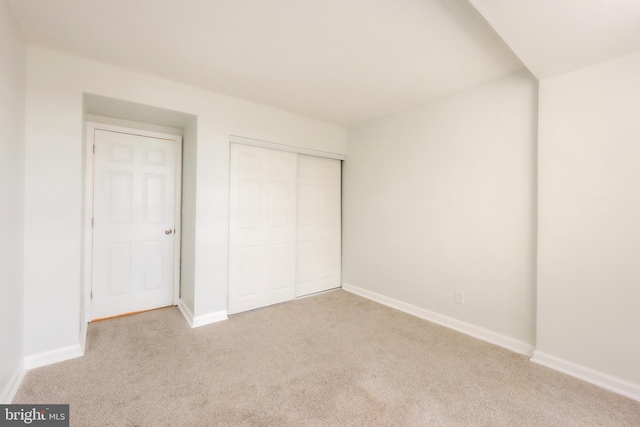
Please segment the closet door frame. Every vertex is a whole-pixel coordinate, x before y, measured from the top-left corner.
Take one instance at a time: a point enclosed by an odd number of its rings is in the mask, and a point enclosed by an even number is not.
[[[231,135],[229,141],[232,143],[271,149],[288,152],[326,158],[341,160],[346,160],[346,156],[342,154],[324,151],[306,148],[271,142],[249,138],[239,136]]]

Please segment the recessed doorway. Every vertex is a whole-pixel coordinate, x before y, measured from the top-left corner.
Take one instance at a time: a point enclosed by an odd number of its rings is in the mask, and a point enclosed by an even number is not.
[[[182,137],[178,136],[96,123],[87,123],[87,137],[91,160],[87,172],[90,179],[91,196],[88,201],[91,214],[91,243],[90,247],[91,273],[87,319],[92,320],[177,304],[179,295],[181,160]]]

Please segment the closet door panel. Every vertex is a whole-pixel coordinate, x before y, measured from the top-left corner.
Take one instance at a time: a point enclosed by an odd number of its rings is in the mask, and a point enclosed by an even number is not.
[[[295,290],[297,154],[236,144],[230,144],[230,212],[229,291],[228,312],[232,314],[293,299],[295,295]]]
[[[341,164],[338,160],[302,155],[298,155],[298,194],[296,278],[296,296],[302,296],[339,287],[341,283]]]

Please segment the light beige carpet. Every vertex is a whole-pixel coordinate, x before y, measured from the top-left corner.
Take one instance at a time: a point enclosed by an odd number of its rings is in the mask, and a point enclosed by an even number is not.
[[[72,426],[497,426],[640,426],[640,403],[529,362],[528,358],[341,291],[335,291],[238,315],[217,324],[190,329],[176,307],[90,324],[85,357],[29,371],[13,403],[70,403]]]

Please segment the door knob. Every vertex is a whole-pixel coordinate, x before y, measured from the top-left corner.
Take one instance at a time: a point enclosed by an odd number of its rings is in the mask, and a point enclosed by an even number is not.
[[[166,229],[165,232],[166,235],[168,235],[172,234],[173,230],[171,229]]]

